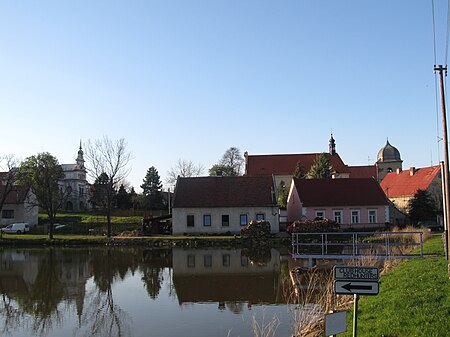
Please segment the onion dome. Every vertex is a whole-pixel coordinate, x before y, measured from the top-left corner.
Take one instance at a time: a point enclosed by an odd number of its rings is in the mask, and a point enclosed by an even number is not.
[[[377,160],[378,162],[382,162],[401,161],[401,158],[400,153],[397,148],[396,148],[390,144],[388,140],[387,139],[386,145],[378,151]]]

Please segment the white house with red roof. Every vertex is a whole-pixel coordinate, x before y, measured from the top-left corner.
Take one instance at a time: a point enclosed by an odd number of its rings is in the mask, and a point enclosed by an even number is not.
[[[377,181],[372,178],[324,179],[294,179],[291,184],[287,202],[288,220],[290,222],[307,219],[312,220],[318,218],[325,218],[333,220],[341,224],[341,228],[363,229],[370,228],[383,228],[385,224],[390,222],[389,201]]]
[[[424,190],[428,191],[435,201],[437,206],[441,207],[442,203],[442,186],[440,170],[440,166],[432,166],[430,167],[418,168],[412,167],[408,170],[404,170],[398,169],[394,172],[387,173],[381,182],[381,187],[388,198],[399,208],[405,210],[409,209],[409,202],[418,190]]]
[[[38,222],[38,207],[30,205],[30,201],[33,201],[34,195],[29,188],[21,185],[14,185],[9,188],[4,188],[4,179],[8,172],[0,172],[0,199],[3,199],[3,195],[7,194],[1,211],[0,226],[5,226],[13,223],[22,222],[26,222],[32,225],[36,225]]]
[[[228,233],[239,234],[242,227],[246,226],[251,220],[265,220],[269,222],[273,233],[278,232],[279,228],[277,200],[275,194],[273,176],[257,176],[253,177],[243,176],[226,177],[222,176],[202,177],[178,178],[174,195],[172,211],[172,223],[174,235],[186,233],[191,234],[205,233],[209,234]]]

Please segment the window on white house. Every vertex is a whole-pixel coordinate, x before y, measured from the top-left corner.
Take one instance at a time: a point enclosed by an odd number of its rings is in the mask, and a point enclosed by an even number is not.
[[[211,215],[207,214],[208,215],[204,215],[203,218],[203,226],[211,226]]]
[[[212,267],[212,255],[205,255],[204,258],[204,267],[208,268]]]
[[[195,255],[188,255],[187,258],[187,264],[188,268],[195,268]]]
[[[376,223],[377,221],[377,211],[375,210],[369,210],[368,213],[368,217],[369,223]]]
[[[340,210],[337,210],[333,211],[333,213],[334,221],[339,224],[342,224],[342,211]]]
[[[222,226],[229,226],[229,215],[222,215]]]
[[[194,227],[194,215],[187,215],[187,227]]]
[[[315,213],[315,218],[320,219],[324,219],[325,217],[325,211],[321,210],[317,210]]]
[[[248,218],[247,214],[240,214],[240,226],[247,226],[248,222]]]
[[[263,213],[257,213],[256,216],[256,220],[258,221],[265,220],[265,214]]]
[[[7,219],[13,219],[14,217],[14,210],[2,210],[2,218]]]
[[[222,256],[222,260],[224,268],[225,267],[230,267],[230,255],[228,254],[226,254]]]
[[[359,218],[360,213],[359,210],[352,210],[351,213],[351,223],[355,224],[360,222],[360,216]]]

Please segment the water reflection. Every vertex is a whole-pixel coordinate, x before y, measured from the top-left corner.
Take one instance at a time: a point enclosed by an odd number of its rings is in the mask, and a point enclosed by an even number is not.
[[[269,250],[269,258],[262,262],[257,256],[247,255],[241,249],[231,250],[215,250],[211,249],[201,250],[193,250],[173,249],[173,279],[179,303],[218,302],[220,310],[224,308],[226,302],[246,302],[249,306],[253,303],[264,303],[269,304],[280,303],[281,299],[279,290],[279,272],[280,254],[275,249]],[[231,311],[241,313],[240,306],[233,305]]]
[[[179,329],[186,329],[187,312],[194,313],[199,310],[189,306],[195,304],[214,305],[217,313],[226,311],[233,315],[246,315],[255,304],[286,304],[285,288],[289,282],[289,273],[282,270],[288,268],[280,266],[280,252],[274,249],[259,251],[236,249],[120,249],[115,248],[75,249],[10,249],[0,250],[0,293],[2,297],[0,305],[0,335],[28,336],[32,333],[41,336],[148,336],[148,320],[153,318],[155,327],[154,336],[172,335],[167,324],[157,328],[159,321],[169,321],[169,314],[180,325]],[[235,328],[241,336],[246,336],[245,330],[236,327],[234,319],[230,317],[225,322],[230,325],[224,329]],[[213,335],[217,332],[210,330],[218,326],[204,327],[205,332]],[[208,311],[212,320],[225,318]],[[190,334],[185,331],[184,336],[198,335],[198,326]],[[194,320],[205,320],[205,314]],[[247,331],[251,337],[251,330],[246,327]],[[140,295],[142,290],[146,296]],[[146,315],[140,316],[144,310]]]
[[[56,325],[62,324],[63,318],[68,307],[75,307],[76,315],[82,315],[86,281],[91,275],[87,261],[88,256],[85,251],[75,255],[63,250],[45,249],[47,250],[5,251],[0,256],[0,291],[2,295],[2,305],[0,313],[4,321],[2,328],[2,333],[9,333],[16,328],[26,326],[36,334],[44,335]],[[65,303],[66,309],[58,304]]]

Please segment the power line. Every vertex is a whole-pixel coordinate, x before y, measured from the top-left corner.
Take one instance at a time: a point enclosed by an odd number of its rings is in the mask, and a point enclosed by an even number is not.
[[[437,55],[436,48],[436,37],[435,18],[435,4],[434,0],[431,0],[432,9],[431,7],[432,13],[432,20],[433,36],[433,40],[434,58],[434,63],[436,66],[437,62],[437,58],[436,53]]]
[[[447,7],[447,25],[446,36],[445,55],[445,65],[447,65],[448,50],[450,34],[450,0],[448,0]],[[434,3],[434,0],[433,1]]]

